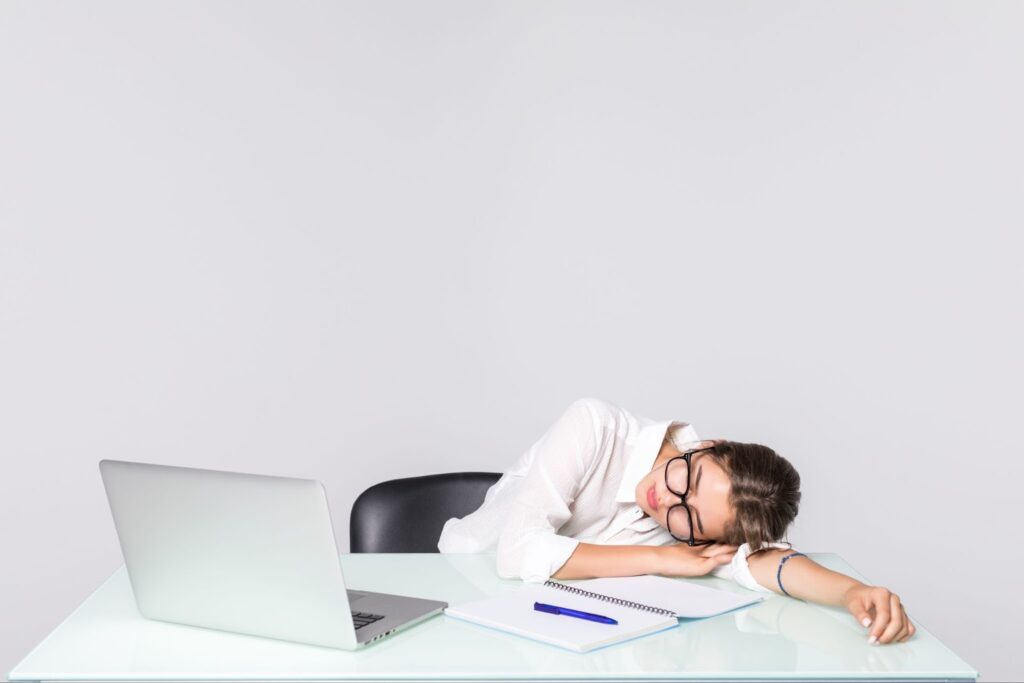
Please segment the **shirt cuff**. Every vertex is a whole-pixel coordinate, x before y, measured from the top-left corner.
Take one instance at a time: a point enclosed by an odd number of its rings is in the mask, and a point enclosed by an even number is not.
[[[747,560],[751,550],[749,543],[744,543],[737,550],[732,560],[728,565],[724,565],[713,570],[713,574],[722,578],[730,578],[740,585],[754,591],[768,593],[774,592],[769,589],[760,585],[751,574]],[[790,548],[788,544],[775,542],[766,544],[768,547],[783,548]]]
[[[676,443],[689,443],[702,441],[692,425],[687,424],[685,427],[677,431],[675,439]]]

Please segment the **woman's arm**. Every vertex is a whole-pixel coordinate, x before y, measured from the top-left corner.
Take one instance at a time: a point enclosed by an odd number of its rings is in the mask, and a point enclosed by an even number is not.
[[[616,545],[603,545],[580,542],[572,554],[552,577],[559,579],[578,579],[649,574],[661,574],[673,576],[701,576],[709,573],[718,566],[729,563],[737,547],[720,544],[691,547],[682,544],[670,546]]]
[[[794,551],[786,549],[768,549],[751,554],[747,559],[751,573],[759,585],[781,594],[778,582],[780,577],[786,592],[793,597],[822,604],[844,607],[865,627],[871,627],[869,642],[885,643],[904,640],[917,631],[907,616],[898,596],[887,589],[879,586],[869,586],[846,575],[827,569],[805,556],[793,557],[786,561],[779,577],[779,566],[781,559]]]
[[[832,571],[803,556],[788,559],[782,569],[781,579],[786,591],[793,597],[817,603],[838,606],[844,605],[843,596],[848,589],[862,583],[846,575]],[[781,558],[796,551],[790,549],[775,548],[760,551],[750,554],[747,559],[751,573],[758,584],[776,593],[782,593],[777,580],[778,569]]]
[[[916,629],[907,616],[896,594],[880,586],[869,586],[848,576],[828,569],[803,556],[790,558],[783,567],[782,580],[788,594],[793,597],[817,603],[845,607],[865,628],[870,627],[869,642],[876,643],[902,642],[914,634]],[[599,545],[580,542],[564,564],[551,576],[564,580],[648,574],[660,574],[670,576],[701,576],[709,573],[716,567],[730,562],[736,550],[735,546],[719,544],[691,547],[681,544],[662,546]],[[777,579],[779,564],[782,558],[793,551],[788,549],[767,549],[749,555],[747,561],[751,574],[760,586],[781,594]]]
[[[500,577],[536,581],[546,580],[574,551],[579,541],[556,533],[571,517],[573,502],[578,495],[587,472],[599,455],[598,443],[604,407],[600,401],[585,398],[574,401],[530,449],[527,455],[532,461],[507,512],[497,541],[496,567]]]

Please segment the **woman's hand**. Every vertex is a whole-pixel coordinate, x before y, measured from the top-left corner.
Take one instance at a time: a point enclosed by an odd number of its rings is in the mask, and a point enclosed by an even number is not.
[[[658,547],[659,555],[659,563],[658,573],[667,576],[691,577],[706,575],[719,566],[730,563],[739,546],[718,543],[691,547],[681,543],[669,546]]]
[[[916,630],[906,613],[898,595],[883,587],[860,584],[852,587],[845,594],[843,600],[844,605],[863,626],[870,627],[869,643],[876,643],[902,642],[914,634]]]

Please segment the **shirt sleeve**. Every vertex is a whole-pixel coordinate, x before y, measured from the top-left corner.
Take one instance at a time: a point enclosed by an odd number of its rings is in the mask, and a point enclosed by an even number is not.
[[[729,564],[720,566],[712,570],[712,574],[721,578],[730,579],[742,586],[754,591],[772,593],[770,589],[762,586],[755,580],[750,571],[747,559],[752,550],[748,543],[744,543],[738,548]],[[789,548],[790,546],[784,543],[774,542],[765,545],[775,548]]]
[[[528,582],[542,582],[547,580],[567,561],[580,542],[570,537],[558,535],[557,530],[567,522],[571,515],[571,506],[579,492],[586,474],[597,455],[599,425],[595,400],[583,398],[573,402],[563,414],[531,448],[534,456],[499,536],[497,547],[497,572],[503,578],[519,578]]]

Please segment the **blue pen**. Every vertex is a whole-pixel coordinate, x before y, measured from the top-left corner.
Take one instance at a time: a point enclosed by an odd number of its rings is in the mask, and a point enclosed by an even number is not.
[[[614,619],[600,615],[547,604],[538,602],[534,602],[534,610],[540,611],[552,614],[568,616],[596,622],[613,625],[617,625],[619,623]]]

